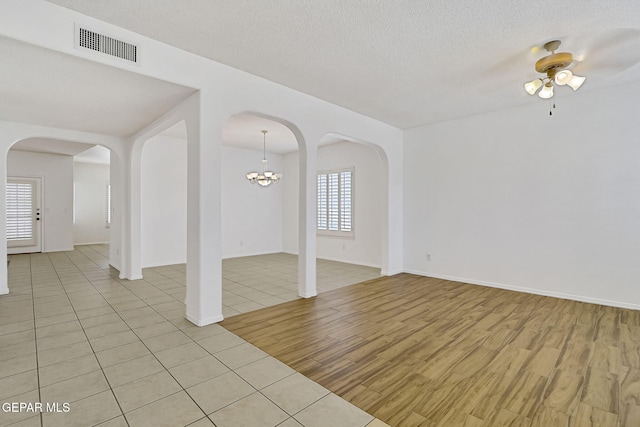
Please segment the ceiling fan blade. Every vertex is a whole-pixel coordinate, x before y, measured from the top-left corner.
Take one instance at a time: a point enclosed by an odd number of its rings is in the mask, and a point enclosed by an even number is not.
[[[540,46],[532,46],[526,49],[508,55],[502,59],[488,66],[484,71],[491,73],[502,73],[506,69],[512,69],[515,67],[524,68],[522,69],[530,68],[532,77],[535,74],[535,70],[533,66],[536,60],[543,56],[544,49]]]
[[[640,29],[625,28],[621,29],[611,30],[604,33],[600,32],[586,37],[580,41],[576,41],[576,45],[583,46],[573,53],[575,62],[574,68],[578,71],[585,73],[589,73],[608,78],[624,71],[632,67],[640,62]]]

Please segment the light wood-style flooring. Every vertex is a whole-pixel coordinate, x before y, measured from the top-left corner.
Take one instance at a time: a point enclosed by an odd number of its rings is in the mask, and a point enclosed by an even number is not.
[[[313,299],[298,300],[229,318],[223,322],[223,326],[364,410],[393,426],[447,426],[593,427],[640,426],[640,311],[623,309],[540,296],[405,274],[372,280],[324,293]]]

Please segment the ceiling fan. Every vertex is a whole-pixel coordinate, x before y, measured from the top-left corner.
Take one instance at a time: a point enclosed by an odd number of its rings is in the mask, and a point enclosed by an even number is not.
[[[538,78],[524,84],[524,88],[530,95],[534,95],[541,87],[542,89],[538,92],[538,96],[543,99],[548,99],[554,96],[554,83],[557,85],[567,85],[575,91],[582,86],[586,78],[574,74],[568,69],[573,63],[573,55],[568,52],[563,52],[555,53],[561,43],[558,39],[545,43],[543,47],[550,54],[538,60],[535,65],[536,71],[547,76]]]

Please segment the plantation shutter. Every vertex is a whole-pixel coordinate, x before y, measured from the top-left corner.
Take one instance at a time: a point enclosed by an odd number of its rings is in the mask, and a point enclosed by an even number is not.
[[[332,173],[328,175],[328,230],[333,231],[339,231],[339,194],[338,173]]]
[[[327,230],[328,214],[327,191],[327,174],[319,174],[317,177],[318,195],[318,199],[317,228],[320,230]]]
[[[33,238],[34,222],[33,201],[34,203],[34,184],[27,182],[11,182],[7,184],[6,202],[7,230],[7,240],[28,240]]]
[[[352,198],[351,175],[351,171],[340,172],[340,231],[351,231],[352,221],[352,213],[351,215],[352,207]]]
[[[353,191],[352,187],[353,177],[353,170],[343,170],[340,171],[321,173],[317,175],[317,229],[321,231],[338,232],[346,232],[348,233],[353,231],[353,219],[352,215],[353,201]]]

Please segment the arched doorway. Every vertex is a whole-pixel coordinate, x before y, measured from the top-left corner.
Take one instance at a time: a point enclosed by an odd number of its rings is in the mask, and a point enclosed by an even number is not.
[[[250,113],[239,113],[231,117],[223,128],[222,141],[222,235],[223,281],[223,315],[227,317],[298,298],[298,206],[297,201],[299,186],[297,155],[299,144],[297,137],[287,125],[276,118]],[[263,159],[267,159],[268,170],[283,174],[283,178],[277,182],[264,187],[258,184],[251,184],[245,174],[254,171],[261,172]]]
[[[362,143],[336,135],[325,135],[318,145],[317,164],[317,195],[318,199],[317,224],[317,284],[319,293],[374,278],[380,276],[385,254],[383,247],[383,236],[387,229],[384,224],[385,212],[384,197],[388,184],[388,180],[384,159],[376,148],[370,144]]]
[[[73,250],[75,245],[108,245],[110,240],[111,211],[110,150],[102,146],[89,143],[46,138],[27,138],[13,144],[7,153],[7,194],[11,202],[7,206],[7,224],[8,254]]]

